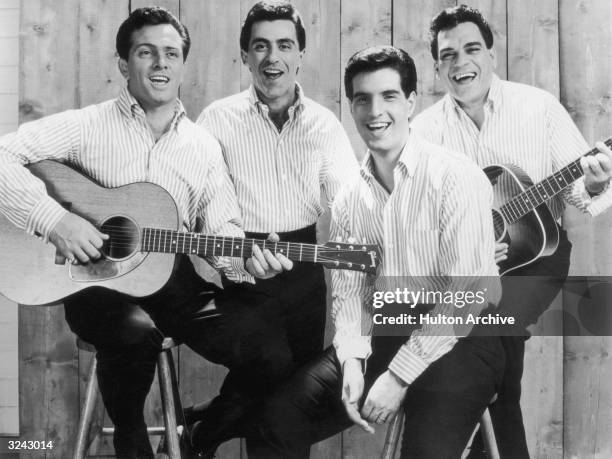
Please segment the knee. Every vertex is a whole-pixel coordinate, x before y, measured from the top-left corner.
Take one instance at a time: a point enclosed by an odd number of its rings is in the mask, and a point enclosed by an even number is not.
[[[97,348],[99,357],[104,356],[117,360],[150,362],[155,361],[160,351],[164,336],[147,315],[143,311],[142,315],[132,315],[117,326],[116,330],[108,335],[110,339],[97,343],[93,343]]]

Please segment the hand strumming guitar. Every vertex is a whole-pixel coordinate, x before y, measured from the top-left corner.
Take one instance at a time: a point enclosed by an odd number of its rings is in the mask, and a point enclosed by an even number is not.
[[[49,235],[49,239],[66,259],[73,264],[79,263],[85,263],[100,258],[101,254],[99,250],[103,247],[103,242],[110,237],[106,234],[102,233],[98,230],[90,223],[76,214],[68,212],[62,218],[56,225]]]

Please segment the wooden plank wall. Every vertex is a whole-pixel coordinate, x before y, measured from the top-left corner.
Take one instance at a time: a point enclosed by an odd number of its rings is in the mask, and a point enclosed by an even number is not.
[[[608,1],[575,2],[571,0],[506,0],[502,1],[480,0],[467,2],[484,10],[494,29],[500,76],[545,88],[562,99],[590,142],[609,133],[612,50],[609,27],[592,25],[611,17]],[[113,97],[123,83],[116,69],[114,38],[118,25],[130,9],[147,4],[142,0],[30,0],[22,1],[19,112],[21,122],[70,108],[79,107]],[[611,371],[609,338],[530,339],[525,371],[523,403],[530,449],[534,457],[590,457],[609,457],[612,453],[612,441],[608,435],[612,422],[611,392],[606,384]],[[433,66],[427,42],[427,28],[430,18],[443,7],[457,3],[451,0],[294,0],[306,20],[307,48],[300,79],[308,95],[337,113],[348,131],[360,159],[364,148],[356,133],[342,89],[342,74],[347,59],[357,50],[369,44],[393,44],[406,48],[415,59],[419,75],[420,110],[441,97],[441,87],[433,76]],[[61,458],[71,455],[83,376],[90,356],[78,355],[60,306],[44,309],[20,308],[20,385],[21,439],[52,439],[57,447],[46,456]],[[190,68],[180,93],[191,119],[209,102],[245,88],[249,82],[249,70],[241,65],[238,38],[241,22],[254,0],[165,0],[156,2],[173,10],[190,27],[193,43],[188,63]],[[572,270],[578,274],[608,274],[611,269],[610,240],[606,237],[611,217],[606,215],[593,224],[571,210],[565,220],[575,246]],[[186,349],[179,350],[179,370],[183,397],[186,404],[214,395],[225,371],[205,362]],[[381,428],[374,439],[352,429],[313,448],[313,458],[356,458],[375,457],[384,439]],[[244,450],[238,441],[223,446],[221,457],[244,457]],[[157,402],[150,402],[148,418],[160,417]],[[568,357],[563,375],[562,352]]]
[[[610,101],[612,90],[612,32],[606,24],[612,17],[612,5],[606,1],[584,2],[561,0],[559,4],[559,29],[565,32],[560,35],[560,95],[588,142],[592,142],[611,136],[612,108]],[[612,457],[612,442],[609,437],[612,430],[612,394],[610,383],[612,376],[612,362],[610,357],[612,346],[612,337],[566,337],[564,344],[564,412],[565,454],[569,457],[590,457],[599,458]],[[571,209],[566,214],[565,223],[574,246],[571,269],[576,275],[612,275],[612,241],[609,236],[612,223],[612,216],[610,212],[600,217],[592,224],[586,217]],[[610,297],[601,305],[608,309]]]
[[[0,48],[4,50],[0,59],[0,106],[4,108],[0,113],[0,135],[15,130],[18,124],[18,89],[19,55],[18,37],[19,31],[19,0],[2,0],[0,4]],[[17,305],[5,299],[0,297],[0,435],[14,435],[18,433],[18,377],[17,316],[18,312]]]

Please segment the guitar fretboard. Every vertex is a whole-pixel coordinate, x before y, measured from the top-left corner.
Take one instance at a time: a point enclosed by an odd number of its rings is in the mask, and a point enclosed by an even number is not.
[[[141,250],[145,252],[155,252],[212,256],[223,256],[249,258],[252,254],[253,246],[258,245],[262,250],[266,248],[275,254],[281,253],[291,260],[298,261],[317,262],[317,254],[319,247],[313,244],[282,242],[272,242],[265,240],[236,238],[232,237],[201,235],[197,233],[188,233],[171,230],[150,228],[143,228],[142,233],[142,239]]]
[[[507,223],[513,223],[540,205],[546,202],[558,194],[582,176],[584,172],[580,164],[580,157],[568,165],[557,171],[552,175],[528,188],[523,192],[515,196],[505,204],[500,207],[499,211]],[[588,152],[583,156],[588,156],[596,154],[598,150],[594,148]],[[604,143],[612,149],[612,138],[608,138]]]

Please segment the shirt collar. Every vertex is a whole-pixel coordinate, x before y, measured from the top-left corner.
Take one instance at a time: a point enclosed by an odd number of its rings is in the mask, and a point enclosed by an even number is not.
[[[491,86],[490,86],[485,103],[485,107],[488,107],[491,112],[495,112],[499,110],[502,104],[502,82],[496,74],[492,74]],[[458,121],[463,112],[463,110],[454,98],[448,93],[447,93],[444,100],[444,111],[449,122],[454,122]]]
[[[262,113],[267,111],[268,109],[265,103],[260,100],[254,87],[251,83],[248,90],[248,99],[250,104],[257,110]],[[296,93],[297,97],[294,103],[289,109],[290,115],[292,112],[296,113],[299,111],[303,110],[305,105],[304,102],[305,97],[302,88],[299,83],[296,82]]]
[[[411,132],[406,143],[401,151],[396,167],[397,169],[410,177],[414,176],[421,152],[422,152],[422,145],[415,134]],[[368,150],[362,162],[360,172],[363,178],[369,183],[374,179],[374,167],[372,154],[370,150]]]
[[[145,114],[144,111],[138,102],[130,92],[126,85],[121,91],[116,101],[118,108],[123,115],[131,119],[138,118],[144,118]],[[186,112],[182,103],[177,97],[171,128],[171,129],[175,129],[180,121],[186,116]]]

